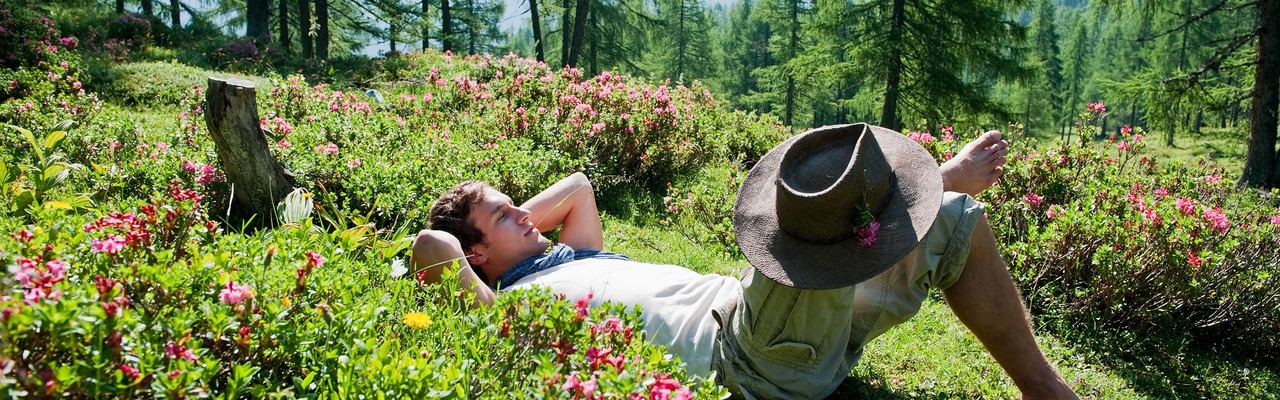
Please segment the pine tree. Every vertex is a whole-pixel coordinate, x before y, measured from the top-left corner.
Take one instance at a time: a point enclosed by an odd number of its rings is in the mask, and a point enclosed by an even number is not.
[[[1063,103],[1066,107],[1059,122],[1062,126],[1062,139],[1069,141],[1070,127],[1080,104],[1080,100],[1084,90],[1085,80],[1089,71],[1089,64],[1088,52],[1090,45],[1088,28],[1089,22],[1087,18],[1076,17],[1073,31],[1063,52],[1063,86],[1065,97]]]
[[[663,25],[663,29],[658,31],[655,49],[660,53],[656,56],[660,65],[658,69],[660,76],[686,82],[711,76],[715,66],[710,60],[711,48],[709,34],[710,26],[701,0],[662,0],[657,14]]]
[[[904,114],[934,121],[952,120],[958,115],[990,115],[996,119],[1007,120],[1010,116],[1003,105],[993,101],[989,92],[991,82],[1003,79],[1024,79],[1032,70],[1023,64],[1021,52],[1017,46],[1023,38],[1025,28],[1009,18],[1011,12],[1023,8],[1026,1],[995,2],[940,0],[872,0],[855,4],[852,15],[857,16],[852,46],[862,86],[879,83],[883,90],[880,124],[888,127],[900,129]]]

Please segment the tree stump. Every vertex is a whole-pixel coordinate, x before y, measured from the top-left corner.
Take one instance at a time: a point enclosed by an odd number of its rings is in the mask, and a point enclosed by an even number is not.
[[[232,212],[240,217],[256,219],[256,226],[271,226],[275,220],[275,205],[293,189],[295,182],[292,176],[278,162],[269,150],[265,135],[260,126],[256,102],[255,84],[250,81],[234,79],[218,79],[210,77],[206,94],[205,119],[228,182],[232,185],[233,195],[231,202]]]

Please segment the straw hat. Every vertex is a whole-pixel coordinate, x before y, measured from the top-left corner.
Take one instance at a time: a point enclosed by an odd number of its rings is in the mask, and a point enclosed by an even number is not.
[[[943,190],[938,164],[921,146],[901,134],[885,128],[861,123],[813,129],[789,139],[771,150],[751,171],[742,185],[735,204],[733,220],[737,241],[749,262],[764,275],[784,285],[805,289],[831,289],[853,285],[881,273],[900,260],[916,246],[930,228],[940,208]]]

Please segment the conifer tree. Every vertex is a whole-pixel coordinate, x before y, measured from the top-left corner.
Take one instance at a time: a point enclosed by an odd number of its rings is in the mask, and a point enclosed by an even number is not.
[[[854,40],[851,45],[862,85],[869,86],[878,83],[882,90],[880,125],[900,129],[903,115],[910,115],[934,121],[951,120],[957,114],[972,115],[988,114],[1000,120],[1010,118],[1003,105],[992,100],[989,92],[991,83],[1003,79],[1020,79],[1032,73],[1022,62],[1024,57],[1017,46],[1025,34],[1025,28],[1010,18],[1011,13],[1025,6],[1026,0],[999,2],[944,0],[871,0],[854,4]]]
[[[709,34],[710,26],[701,0],[663,0],[659,3],[658,18],[662,20],[663,28],[657,32],[656,38],[659,64],[658,69],[660,76],[686,82],[710,76],[715,66],[708,57],[711,53]]]

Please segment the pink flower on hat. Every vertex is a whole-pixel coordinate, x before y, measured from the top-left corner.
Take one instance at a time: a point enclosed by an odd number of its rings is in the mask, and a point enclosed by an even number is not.
[[[869,247],[875,244],[877,240],[877,234],[880,227],[879,223],[875,221],[871,221],[866,227],[858,227],[856,231],[859,246],[865,247]]]

